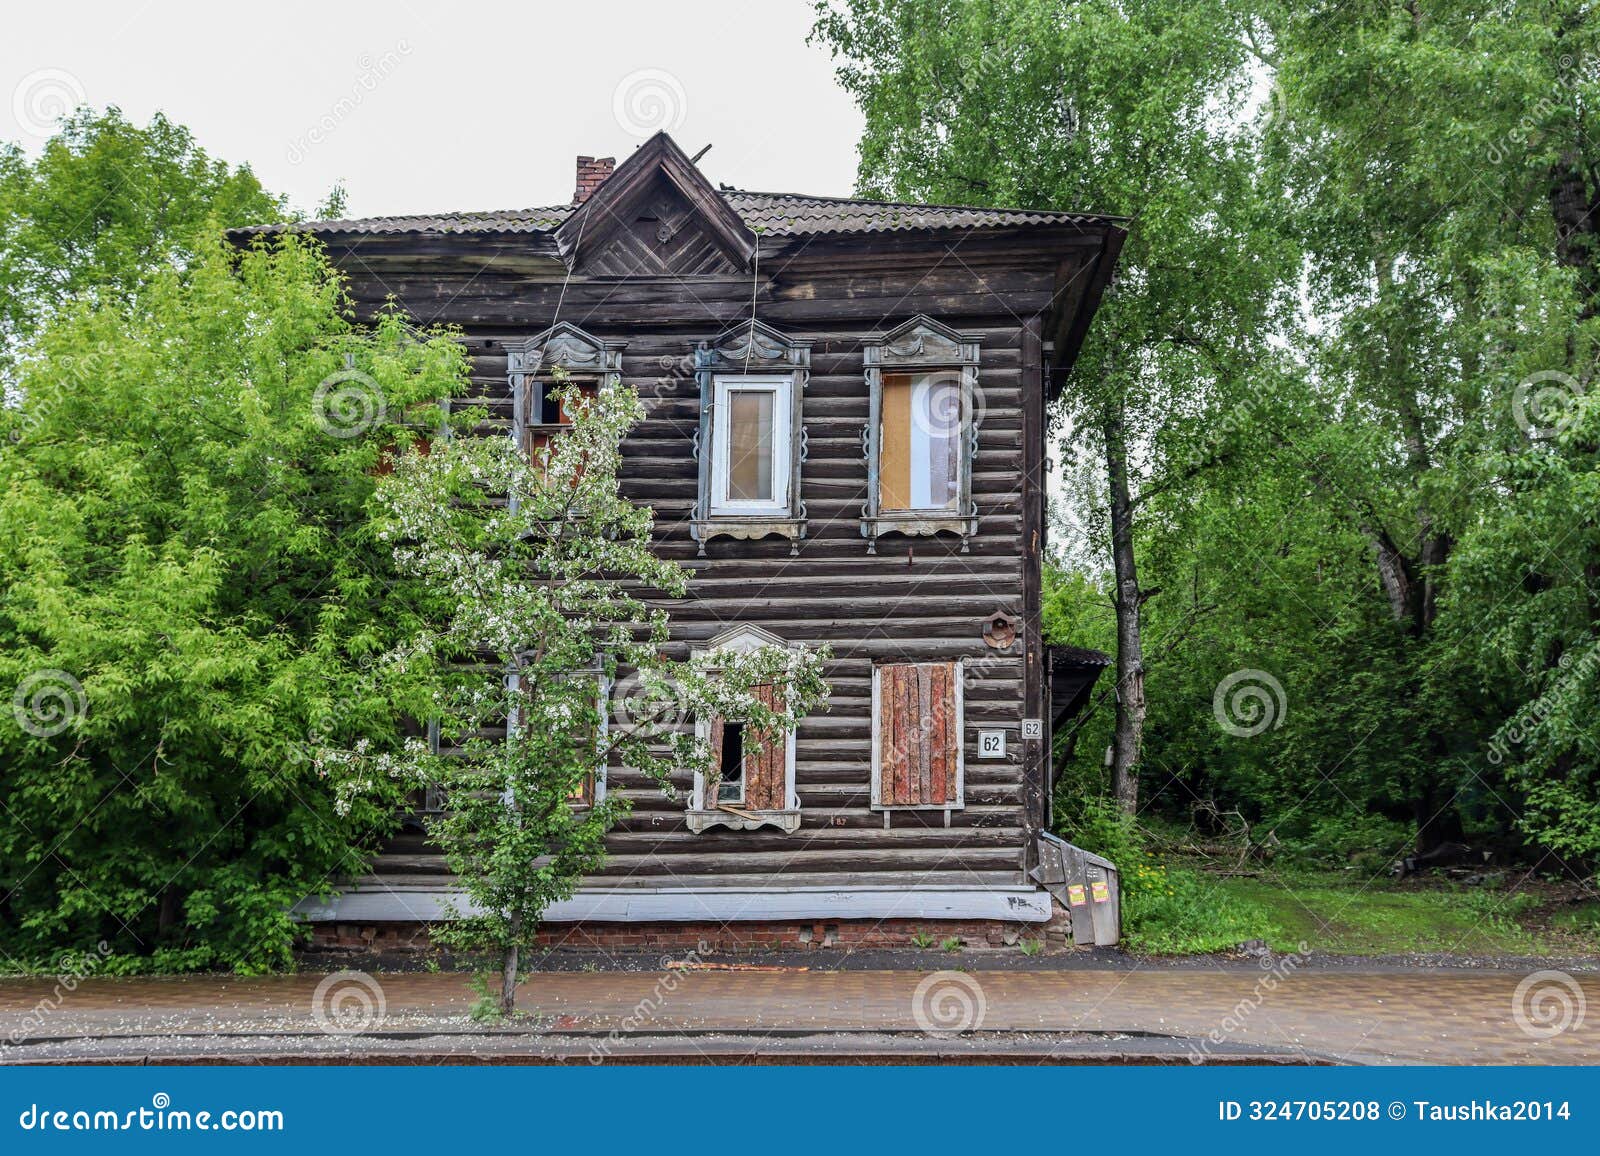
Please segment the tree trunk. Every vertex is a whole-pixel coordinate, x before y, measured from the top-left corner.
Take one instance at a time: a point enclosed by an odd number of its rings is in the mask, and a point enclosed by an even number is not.
[[[1120,808],[1131,817],[1138,811],[1138,770],[1146,708],[1143,680],[1141,617],[1143,599],[1138,580],[1133,541],[1133,508],[1129,491],[1125,423],[1119,402],[1108,412],[1104,425],[1113,563],[1116,587],[1114,600],[1117,626],[1117,677],[1116,724],[1113,742],[1113,788]]]
[[[511,941],[505,950],[503,965],[500,1003],[502,1015],[511,1016],[515,1011],[516,989],[519,961],[519,947],[516,941],[521,931],[521,917],[513,916],[510,922]]]

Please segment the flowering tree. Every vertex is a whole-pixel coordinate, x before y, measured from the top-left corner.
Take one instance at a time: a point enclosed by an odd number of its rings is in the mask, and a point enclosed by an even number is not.
[[[778,741],[827,694],[821,671],[826,651],[772,647],[679,660],[667,656],[668,615],[652,598],[685,596],[689,572],[651,552],[652,510],[628,502],[618,491],[619,442],[643,411],[634,391],[618,386],[588,397],[567,382],[556,387],[571,426],[531,456],[504,438],[461,438],[403,454],[377,488],[379,534],[393,544],[396,567],[417,585],[411,604],[423,608],[386,665],[387,677],[425,689],[437,721],[438,744],[412,738],[399,753],[324,749],[317,760],[349,802],[396,778],[443,787],[447,803],[429,830],[460,879],[466,900],[440,938],[461,948],[496,952],[503,962],[498,1007],[503,1015],[513,1011],[520,951],[530,943],[547,905],[572,895],[579,879],[602,862],[604,833],[627,811],[626,795],[595,791],[596,778],[608,764],[637,768],[671,794],[674,770],[714,773],[709,747],[689,723],[696,716],[743,720],[756,740]]]

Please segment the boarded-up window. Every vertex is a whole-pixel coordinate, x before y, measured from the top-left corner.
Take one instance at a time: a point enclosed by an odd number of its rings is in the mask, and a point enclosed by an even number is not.
[[[879,456],[879,509],[883,511],[950,510],[957,508],[960,490],[961,434],[963,426],[961,377],[959,373],[928,372],[924,373],[890,373],[883,375],[881,395],[881,442]]]
[[[881,664],[874,671],[875,708],[874,733],[874,805],[882,807],[955,807],[961,805],[961,713],[960,668],[956,663]]]
[[[770,734],[748,730],[744,724],[715,719],[710,723],[711,770],[717,784],[704,801],[707,808],[724,804],[753,811],[784,810],[787,803],[788,742],[782,731]],[[754,696],[769,709],[782,709],[775,688],[769,685],[752,687]]]

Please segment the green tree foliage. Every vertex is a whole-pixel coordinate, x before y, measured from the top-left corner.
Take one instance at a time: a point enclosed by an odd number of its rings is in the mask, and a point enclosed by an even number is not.
[[[462,349],[450,338],[419,339],[395,316],[362,333],[348,322],[341,283],[316,247],[292,238],[241,255],[217,238],[190,237],[186,261],[147,269],[135,293],[65,300],[18,367],[18,400],[0,415],[0,685],[11,698],[0,720],[0,947],[25,963],[66,945],[100,942],[164,968],[283,965],[291,939],[287,906],[354,870],[393,809],[379,797],[340,817],[310,755],[329,736],[392,735],[401,704],[383,691],[366,666],[392,645],[397,608],[389,590],[387,552],[368,533],[367,507],[382,446],[413,437],[405,424],[466,381]]]
[[[206,155],[186,130],[157,114],[146,127],[133,126],[114,108],[98,114],[85,108],[69,118],[33,159],[11,142],[0,143],[0,380],[9,379],[8,367],[39,327],[70,301],[111,301],[137,293],[157,270],[189,261],[207,219],[232,227],[286,218],[284,202],[266,192],[247,167],[233,168]]]
[[[1228,114],[1237,111],[1251,88],[1244,22],[1232,3],[1185,0],[1071,3],[1054,0],[852,0],[820,9],[816,33],[841,58],[840,77],[867,114],[859,171],[862,191],[915,200],[1084,209],[1123,214],[1129,218],[1118,283],[1108,295],[1065,393],[1072,452],[1098,469],[1076,472],[1075,504],[1103,533],[1099,545],[1114,567],[1113,606],[1118,610],[1118,725],[1114,743],[1119,797],[1134,806],[1144,700],[1142,608],[1150,595],[1135,558],[1135,527],[1154,491],[1234,455],[1253,427],[1250,414],[1264,340],[1270,328],[1283,251],[1257,180],[1250,142],[1229,131]]]
[[[1147,802],[1180,817],[1207,800],[1322,848],[1330,831],[1412,831],[1425,845],[1462,836],[1537,857],[1542,846],[1579,868],[1600,854],[1600,712],[1595,711],[1600,558],[1593,513],[1600,438],[1594,414],[1598,178],[1591,123],[1600,76],[1600,19],[1583,3],[1105,3],[1056,0],[854,0],[824,9],[818,27],[867,115],[860,176],[864,189],[965,200],[1121,212],[1131,216],[1120,276],[1067,390],[1068,503],[1083,534],[1064,543],[1078,578],[1056,582],[1045,613],[1054,641],[1127,649],[1104,631],[1110,609],[1138,591],[1149,718],[1142,768]],[[1135,566],[1116,560],[1116,455],[1104,454],[1123,418]],[[1110,726],[1091,718],[1080,734],[1068,789],[1094,797]]]

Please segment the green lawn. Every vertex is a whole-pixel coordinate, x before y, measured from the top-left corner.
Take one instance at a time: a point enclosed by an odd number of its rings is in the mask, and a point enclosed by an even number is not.
[[[1292,952],[1303,943],[1317,953],[1360,955],[1443,953],[1462,955],[1570,955],[1600,952],[1600,901],[1572,902],[1569,891],[1537,884],[1516,891],[1443,882],[1396,881],[1335,873],[1268,871],[1254,877],[1225,877],[1179,867],[1163,868],[1152,864],[1125,874],[1125,935],[1130,950],[1155,954],[1184,954],[1226,950],[1245,940],[1264,939],[1275,951]]]

